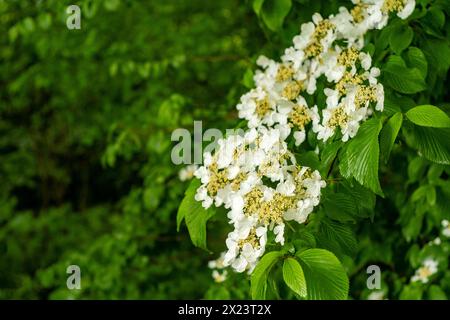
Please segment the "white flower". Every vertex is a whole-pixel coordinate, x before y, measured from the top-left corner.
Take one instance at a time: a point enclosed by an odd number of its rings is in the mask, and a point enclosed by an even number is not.
[[[185,181],[190,180],[194,177],[194,173],[195,173],[197,169],[197,165],[193,164],[194,165],[189,165],[179,171],[179,178],[181,181]]]
[[[284,230],[285,226],[284,224],[280,224],[276,226],[275,226],[273,230],[274,234],[276,235],[275,242],[279,243],[282,245],[284,245],[285,240],[284,237]]]
[[[294,131],[295,145],[298,146],[305,141],[306,135],[304,131],[296,131],[295,133]]]
[[[421,267],[417,270],[415,274],[411,279],[412,282],[417,282],[419,281],[423,283],[427,283],[429,281],[429,277],[436,273],[438,270],[438,262],[435,260],[431,258],[426,258],[423,262]]]
[[[415,0],[407,0],[402,10],[397,13],[397,16],[401,18],[402,19],[406,19],[407,17],[411,15],[414,10],[415,6]]]
[[[225,270],[221,273],[219,271],[215,270],[213,270],[212,275],[213,278],[216,283],[220,283],[224,282],[227,278],[228,272],[229,271]]]
[[[437,236],[434,240],[429,242],[429,245],[437,245],[437,246],[441,245],[442,242],[440,238],[438,237]]]
[[[371,56],[368,54],[364,52],[360,52],[359,56],[360,62],[361,60],[361,65],[363,68],[363,69],[367,71],[371,67],[372,61]]]

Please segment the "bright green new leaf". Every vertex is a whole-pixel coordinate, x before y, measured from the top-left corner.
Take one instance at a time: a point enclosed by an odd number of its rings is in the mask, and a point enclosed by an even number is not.
[[[266,295],[267,287],[267,280],[271,269],[278,260],[282,255],[282,253],[278,251],[273,251],[264,255],[256,266],[252,274],[251,279],[251,291],[252,299],[265,299]]]
[[[378,177],[379,157],[379,149],[378,136],[382,126],[380,119],[376,118],[372,118],[361,125],[357,134],[348,144],[341,158],[340,169],[342,175],[347,178],[353,177],[361,184],[376,193],[382,196],[382,192]]]
[[[178,231],[183,218],[184,218],[192,241],[194,245],[207,251],[206,238],[206,223],[216,212],[211,208],[206,210],[202,206],[202,204],[194,199],[195,193],[200,184],[199,179],[194,179],[189,186],[178,210],[177,217],[177,225]]]
[[[334,254],[324,249],[309,249],[302,252],[297,255],[300,260],[306,280],[307,290],[307,299],[320,300],[340,300],[347,299],[349,287],[349,281],[345,270]]]
[[[392,116],[384,126],[380,133],[380,148],[381,156],[384,160],[385,163],[387,163],[393,146],[403,121],[403,116],[401,113],[397,113]]]
[[[284,260],[283,269],[283,278],[288,287],[301,297],[306,297],[307,293],[307,289],[306,282],[302,268],[298,261],[293,258],[288,258]]]
[[[289,12],[291,8],[292,4],[291,0],[264,0],[261,9],[262,18],[264,22],[270,30],[275,31],[279,30],[281,28],[285,18]]]
[[[443,111],[436,106],[428,105],[421,105],[411,109],[406,113],[406,117],[415,124],[421,126],[439,128],[450,128],[450,119],[448,115]]]

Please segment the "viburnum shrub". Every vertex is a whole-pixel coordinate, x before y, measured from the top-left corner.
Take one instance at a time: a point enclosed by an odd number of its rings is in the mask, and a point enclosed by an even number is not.
[[[299,33],[278,60],[261,55],[255,62],[260,68],[253,73],[254,87],[242,96],[236,107],[244,133],[231,134],[218,141],[214,152],[204,152],[202,166],[185,168],[179,175],[184,179],[193,174],[193,179],[179,208],[177,219],[178,226],[184,218],[194,245],[206,249],[206,223],[219,214],[228,221],[229,232],[221,256],[210,263],[215,281],[223,284],[232,273],[247,273],[251,280],[251,297],[255,299],[274,298],[345,299],[350,295],[357,298],[445,298],[450,292],[449,250],[450,188],[450,125],[447,83],[447,74],[450,64],[448,1],[381,0],[352,0],[345,3],[327,17],[315,12],[310,21],[301,24]],[[292,7],[292,0],[253,0],[252,5],[267,32],[279,32]],[[370,287],[366,267],[376,265],[380,271],[380,284]],[[299,11],[313,2],[299,1]]]

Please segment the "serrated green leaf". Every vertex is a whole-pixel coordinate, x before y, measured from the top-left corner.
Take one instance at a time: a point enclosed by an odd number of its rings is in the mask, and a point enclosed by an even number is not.
[[[271,269],[277,261],[282,255],[280,251],[271,251],[273,252],[266,253],[261,259],[256,266],[252,274],[251,279],[251,291],[252,299],[266,299],[267,284],[267,280]]]
[[[320,246],[334,252],[338,254],[343,254],[351,256],[356,252],[357,246],[357,242],[353,231],[349,225],[337,221],[333,221],[328,219],[322,219],[317,236],[319,245]]]
[[[405,64],[401,57],[397,56],[391,56],[382,71],[384,75],[384,80],[386,84],[395,90],[401,93],[407,94],[411,94],[416,93],[422,91],[426,89],[426,85],[423,77],[421,71],[417,68],[408,68]]]
[[[357,134],[348,144],[341,158],[340,169],[342,175],[347,178],[353,177],[361,184],[376,193],[382,195],[381,187],[378,178],[379,156],[379,149],[378,136],[382,126],[380,119],[372,118],[361,125]]]
[[[291,8],[292,4],[291,0],[265,0],[262,5],[261,10],[262,19],[269,29],[273,31],[277,31],[281,28],[285,18],[289,12]]]
[[[441,164],[450,164],[450,128],[436,128],[419,126],[409,123],[407,126],[405,122],[404,131],[403,131],[409,145],[418,150],[422,156],[431,161]]]
[[[450,117],[443,111],[436,106],[428,105],[421,105],[411,109],[406,113],[406,117],[415,124],[421,126],[439,128],[450,128]]]
[[[324,249],[309,249],[302,252],[297,255],[299,259],[304,272],[307,288],[307,298],[315,300],[340,300],[347,299],[349,287],[349,283],[347,275],[344,268],[334,254]]]
[[[206,238],[206,222],[215,214],[215,210],[211,208],[207,209],[207,210],[203,208],[201,202],[196,201],[194,197],[197,189],[201,183],[198,179],[194,179],[191,183],[186,192],[186,194],[181,203],[177,215],[177,227],[178,229],[184,217],[190,237],[194,245],[207,251]]]
[[[385,163],[387,163],[393,146],[403,121],[403,116],[401,113],[397,113],[392,116],[384,126],[380,133],[380,148],[381,156]]]
[[[307,289],[305,277],[301,266],[298,261],[293,258],[288,258],[284,260],[283,269],[283,278],[288,287],[297,294],[302,297],[306,297],[307,293]]]

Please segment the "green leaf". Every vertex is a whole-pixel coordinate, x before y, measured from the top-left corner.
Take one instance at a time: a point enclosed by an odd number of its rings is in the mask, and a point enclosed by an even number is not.
[[[406,53],[406,63],[407,63],[409,67],[416,67],[421,73],[423,78],[426,79],[426,78],[428,71],[428,63],[424,54],[419,48],[415,47],[410,47]]]
[[[349,281],[346,273],[343,267],[335,255],[328,251],[323,249],[309,249],[302,252],[297,255],[302,265],[306,281],[307,289],[307,298],[317,300],[340,300],[347,299],[349,287]]]
[[[278,251],[271,251],[273,252],[266,253],[261,259],[255,268],[252,274],[251,279],[251,291],[252,299],[265,299],[266,295],[267,287],[267,280],[271,269],[277,261],[282,255],[282,253]]]
[[[382,158],[386,164],[387,163],[393,146],[403,121],[403,116],[401,113],[397,113],[392,116],[384,126],[380,133],[380,150]]]
[[[421,126],[439,128],[450,128],[450,119],[447,114],[436,106],[428,105],[421,105],[411,109],[406,113],[406,117],[415,124]]]
[[[411,44],[414,34],[412,28],[405,24],[400,24],[395,26],[390,34],[389,42],[391,47],[395,53],[399,54],[404,50]]]
[[[383,114],[387,115],[388,117],[393,115],[398,112],[406,111],[417,105],[416,104],[415,101],[409,97],[404,95],[400,95],[397,93],[390,90],[386,90],[388,91],[385,94],[385,100]]]
[[[378,136],[382,126],[380,119],[372,118],[361,125],[357,134],[347,145],[341,158],[340,169],[342,175],[347,178],[353,177],[361,184],[376,193],[382,196],[382,192],[378,178],[379,156],[379,149]]]
[[[450,45],[447,39],[443,40],[439,39],[427,39],[423,44],[423,50],[429,64],[434,67],[440,72],[447,72],[450,66]]]
[[[309,167],[314,170],[318,170],[320,166],[320,162],[317,154],[313,151],[308,151],[300,154],[296,154],[296,158],[298,162],[305,166]]]
[[[327,249],[334,252],[339,255],[346,254],[344,255],[352,256],[356,252],[357,246],[357,242],[353,231],[349,225],[340,222],[334,221],[327,219],[322,219],[319,227],[319,231],[317,235],[318,241],[319,246]]]
[[[335,142],[328,144],[325,145],[320,154],[321,163],[321,167],[320,172],[322,176],[326,176],[328,173],[332,165],[334,160],[343,144],[342,141],[335,141]]]
[[[447,300],[447,297],[445,293],[439,286],[435,285],[431,285],[428,290],[428,298],[431,300]]]
[[[312,248],[316,247],[316,240],[313,234],[307,230],[303,229],[304,230],[299,231],[297,237],[293,242],[296,251],[302,250],[306,248]]]
[[[404,286],[399,298],[401,300],[420,300],[422,297],[423,292],[421,287],[417,284],[412,284]]]
[[[385,83],[392,88],[397,91],[401,93],[410,94],[416,93],[422,91],[426,89],[426,85],[421,71],[417,68],[408,68],[402,58],[398,56],[390,56],[388,61],[383,69]]]
[[[355,221],[354,215],[357,211],[357,206],[353,198],[349,195],[345,193],[338,193],[324,192],[321,200],[324,210],[328,217],[335,220],[343,222],[350,221]]]
[[[359,217],[364,218],[370,217],[373,219],[375,203],[376,203],[376,197],[374,193],[354,180],[344,181],[340,184],[338,189],[340,193],[344,193],[352,197],[353,201],[357,206],[358,210],[355,214]]]
[[[199,247],[207,251],[206,238],[206,222],[216,213],[212,208],[206,209],[203,208],[201,202],[196,201],[194,197],[197,189],[201,183],[198,179],[194,179],[189,186],[178,210],[177,217],[177,225],[178,231],[184,217],[191,240],[195,246]]]
[[[424,127],[411,124],[407,125],[403,126],[405,136],[408,144],[419,151],[421,155],[431,161],[441,164],[450,164],[450,129],[446,128],[438,128]]]
[[[271,31],[277,31],[281,28],[285,18],[289,12],[291,8],[292,4],[291,0],[265,0],[262,5],[261,10],[262,18],[264,22]]]
[[[261,9],[264,2],[264,0],[253,0],[253,5],[252,5],[254,12],[258,15],[256,16],[260,16]]]
[[[306,297],[307,293],[307,289],[305,277],[301,266],[298,261],[292,258],[288,258],[284,260],[283,269],[283,278],[288,287],[297,294],[302,297]]]
[[[248,68],[244,74],[241,82],[245,87],[249,89],[253,88],[254,84],[253,77],[253,72],[251,68]]]

